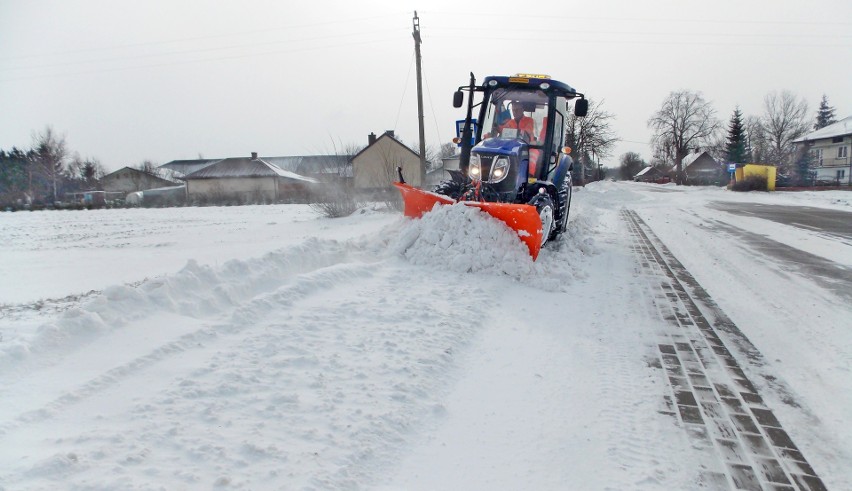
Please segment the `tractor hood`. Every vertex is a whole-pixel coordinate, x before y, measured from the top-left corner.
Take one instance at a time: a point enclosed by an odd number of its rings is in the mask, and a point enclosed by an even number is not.
[[[478,152],[486,152],[491,154],[510,155],[518,155],[522,148],[527,144],[523,140],[515,139],[488,138],[482,141],[474,147],[473,151]]]

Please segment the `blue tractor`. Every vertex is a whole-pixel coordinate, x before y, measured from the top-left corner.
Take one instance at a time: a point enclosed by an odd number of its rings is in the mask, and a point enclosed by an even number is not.
[[[468,92],[466,119],[459,121],[457,142],[462,147],[458,171],[448,171],[451,178],[440,183],[433,191],[447,199],[398,184],[405,201],[407,216],[418,216],[437,203],[463,202],[480,208],[513,228],[528,246],[533,259],[537,257],[540,247],[566,230],[572,195],[571,171],[573,162],[565,142],[565,127],[571,105],[575,116],[586,116],[589,102],[573,88],[546,75],[523,74],[486,77],[481,85],[477,85],[472,73],[469,85],[460,87],[454,97],[454,106],[458,108],[464,105],[464,91]],[[475,93],[482,93],[481,101],[475,102]],[[478,106],[479,116],[474,120],[473,112]]]

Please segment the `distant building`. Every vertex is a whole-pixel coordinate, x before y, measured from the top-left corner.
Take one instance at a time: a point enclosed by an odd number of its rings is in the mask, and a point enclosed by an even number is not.
[[[187,198],[189,202],[204,202],[219,203],[223,202],[248,203],[307,202],[315,186],[320,182],[316,179],[284,170],[258,157],[254,151],[249,157],[223,159],[183,177],[187,185]]]
[[[394,132],[389,130],[378,137],[372,133],[368,136],[368,146],[352,158],[353,184],[356,189],[384,191],[391,188],[391,183],[398,181],[397,167],[402,167],[403,176],[406,182],[415,187],[421,187],[420,168],[420,155],[395,138]]]
[[[352,176],[351,155],[313,155],[309,156],[279,156],[259,157],[262,161],[274,165],[280,169],[306,177],[310,177],[325,182],[332,182],[347,185],[351,185]],[[159,168],[171,171],[180,178],[220,162],[226,159],[216,159],[174,160],[160,166]]]
[[[124,167],[101,178],[100,181],[103,190],[107,192],[119,192],[125,194],[133,192],[156,188],[179,185],[180,184],[149,173],[128,167]]]
[[[712,157],[708,152],[699,150],[688,155],[683,159],[682,164],[683,171],[686,178],[686,183],[692,185],[719,185],[726,181],[725,179],[723,166]]]
[[[849,157],[852,144],[852,115],[840,121],[810,133],[799,139],[794,141],[795,144],[806,146],[811,154],[817,181],[829,182],[833,181],[839,184],[852,184],[852,164]]]
[[[670,180],[666,174],[658,168],[651,166],[646,166],[632,178],[636,182],[648,182],[661,183],[664,181],[669,182]]]

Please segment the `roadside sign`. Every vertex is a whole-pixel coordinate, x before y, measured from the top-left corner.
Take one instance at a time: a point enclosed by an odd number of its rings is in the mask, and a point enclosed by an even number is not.
[[[735,163],[732,163],[728,164],[728,171],[731,172],[735,172],[736,168],[736,164]]]

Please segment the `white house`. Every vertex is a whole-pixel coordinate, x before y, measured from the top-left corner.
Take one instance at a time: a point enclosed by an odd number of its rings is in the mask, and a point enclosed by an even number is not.
[[[833,181],[839,184],[852,184],[852,164],[849,157],[852,144],[852,115],[838,122],[812,132],[793,142],[807,146],[811,154],[817,181]]]

